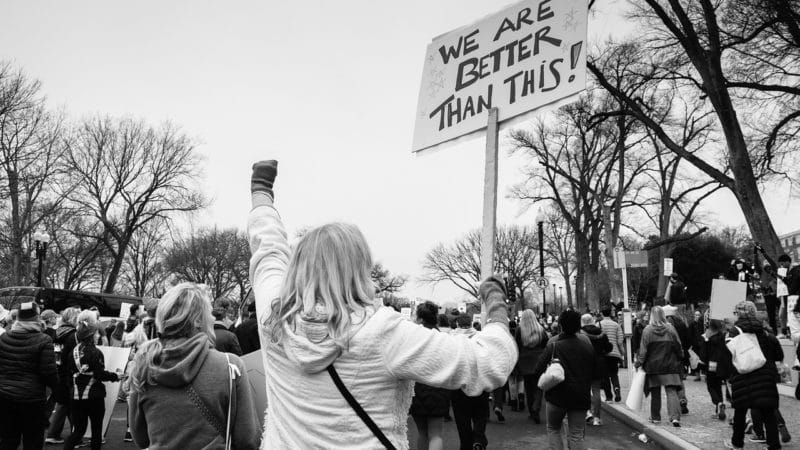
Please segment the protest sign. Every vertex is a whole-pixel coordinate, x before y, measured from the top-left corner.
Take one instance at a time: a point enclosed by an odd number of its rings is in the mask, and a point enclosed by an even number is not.
[[[130,303],[122,302],[120,306],[120,309],[119,318],[123,320],[127,320],[129,318],[130,314],[130,307],[133,305]]]
[[[434,39],[427,48],[418,102],[412,151],[417,152],[486,128],[489,110],[497,107],[499,123],[524,118],[524,114],[558,102],[568,101],[584,89],[586,82],[586,35],[588,10],[585,2],[574,0],[524,0],[472,24],[459,28]]]
[[[412,308],[408,307],[403,307],[400,312],[401,314],[404,318],[413,319],[413,312]]]
[[[120,374],[124,372],[130,356],[131,348],[123,347],[96,346],[103,353],[105,370],[111,372],[116,372]],[[110,421],[119,392],[120,386],[120,382],[103,382],[106,391],[105,404],[105,413],[103,419],[103,436],[107,432]],[[91,436],[91,429],[88,427],[85,436],[88,440]]]
[[[664,273],[663,271],[664,276],[669,276],[672,274],[673,270],[673,259],[671,258],[664,258]]]
[[[746,299],[747,283],[728,280],[714,279],[712,282],[712,288],[710,304],[710,318],[719,320],[734,319],[733,313],[737,304]]]

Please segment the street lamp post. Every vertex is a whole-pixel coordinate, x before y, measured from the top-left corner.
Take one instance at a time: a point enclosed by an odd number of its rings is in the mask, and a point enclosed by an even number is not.
[[[36,231],[33,236],[35,247],[35,253],[38,261],[37,278],[37,286],[42,288],[43,268],[43,263],[46,258],[47,248],[50,241],[50,235],[46,232]]]
[[[537,223],[538,229],[538,233],[540,264],[539,270],[541,279],[545,278],[544,277],[544,269],[543,246],[543,231],[544,215],[541,207],[538,211],[535,219]],[[546,298],[546,284],[542,289],[543,315],[547,315]]]
[[[558,312],[557,305],[556,285],[556,284],[557,283],[553,283],[552,285],[553,289],[553,295],[552,299],[554,306],[554,310],[555,308],[557,313]]]
[[[563,310],[564,299],[563,298],[563,286],[559,286],[559,309],[562,310]]]

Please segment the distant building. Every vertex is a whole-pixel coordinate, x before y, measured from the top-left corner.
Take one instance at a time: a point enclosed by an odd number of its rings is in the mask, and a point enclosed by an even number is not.
[[[792,259],[793,263],[797,263],[800,262],[800,229],[795,231],[784,235],[778,236],[785,253],[789,255]]]

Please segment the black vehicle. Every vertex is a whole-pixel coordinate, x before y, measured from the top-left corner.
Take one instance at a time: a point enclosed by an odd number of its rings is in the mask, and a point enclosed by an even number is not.
[[[134,305],[143,305],[143,299],[138,297],[119,295],[37,287],[10,287],[0,289],[0,305],[10,310],[18,307],[20,303],[36,301],[42,309],[51,309],[58,313],[69,307],[76,306],[82,309],[89,309],[95,306],[102,317],[120,317],[120,311],[123,304]]]

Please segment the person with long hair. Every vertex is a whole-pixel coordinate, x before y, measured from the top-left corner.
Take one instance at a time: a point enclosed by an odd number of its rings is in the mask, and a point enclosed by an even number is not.
[[[101,329],[97,320],[97,315],[92,311],[82,311],[77,318],[77,330],[76,334],[77,344],[70,355],[63,355],[74,380],[73,393],[70,409],[70,418],[72,425],[72,432],[65,442],[64,450],[73,450],[82,440],[90,422],[92,435],[91,440],[91,450],[97,450],[101,448],[103,434],[102,425],[105,412],[105,400],[106,392],[103,383],[107,381],[114,382],[120,381],[118,374],[105,370],[104,357],[102,352],[96,347],[97,336]]]
[[[411,402],[414,382],[449,389],[460,389],[472,397],[503,385],[517,360],[517,349],[508,331],[508,316],[503,282],[494,276],[480,284],[479,293],[487,319],[482,331],[473,338],[439,332],[414,324],[392,309],[375,301],[375,286],[371,279],[372,257],[364,236],[355,225],[340,223],[331,223],[309,230],[290,251],[286,232],[274,204],[273,186],[277,170],[277,161],[262,161],[254,165],[251,180],[252,207],[248,221],[248,234],[252,254],[250,271],[261,335],[268,404],[262,448],[375,448],[380,441],[385,447],[407,448],[407,416]],[[309,433],[298,433],[302,429],[314,430]],[[359,405],[365,410],[356,414]],[[345,399],[348,392],[353,401]]]
[[[441,450],[443,446],[443,438],[442,433],[444,418],[449,412],[450,406],[450,390],[429,386],[422,383],[414,383],[414,395],[410,409],[410,413],[417,427],[418,435],[417,448],[421,450]],[[417,322],[427,329],[438,330],[437,323],[438,306],[429,301],[417,306]]]
[[[77,319],[81,309],[75,307],[69,307],[62,311],[60,324],[56,330],[56,338],[54,342],[54,350],[59,382],[58,388],[53,391],[56,403],[50,418],[45,440],[45,444],[60,444],[64,442],[62,435],[66,419],[70,416],[69,406],[71,402],[73,378],[67,363],[67,358],[71,357],[73,349],[77,344],[76,333]]]
[[[536,314],[533,310],[527,309],[522,312],[515,334],[515,339],[518,346],[519,355],[517,370],[523,379],[526,402],[529,418],[537,424],[541,423],[541,408],[543,393],[538,387],[538,378],[535,374],[535,369],[550,337],[547,332],[537,319]]]
[[[676,330],[667,320],[664,310],[661,306],[653,306],[650,312],[650,322],[643,331],[640,346],[635,364],[636,368],[643,367],[646,374],[645,392],[651,394],[650,422],[659,423],[661,419],[661,388],[663,385],[667,398],[667,408],[670,421],[674,427],[680,427],[680,403],[678,392],[682,384],[681,376],[683,355],[683,350],[680,339]]]
[[[203,288],[193,283],[181,283],[170,289],[156,306],[155,321],[158,337],[145,343],[139,349],[135,358],[128,401],[130,430],[134,441],[140,448],[167,449],[183,448],[224,449],[229,442],[236,449],[254,449],[258,447],[259,423],[245,367],[239,357],[217,351],[214,347],[213,318],[211,312],[211,299]]]

